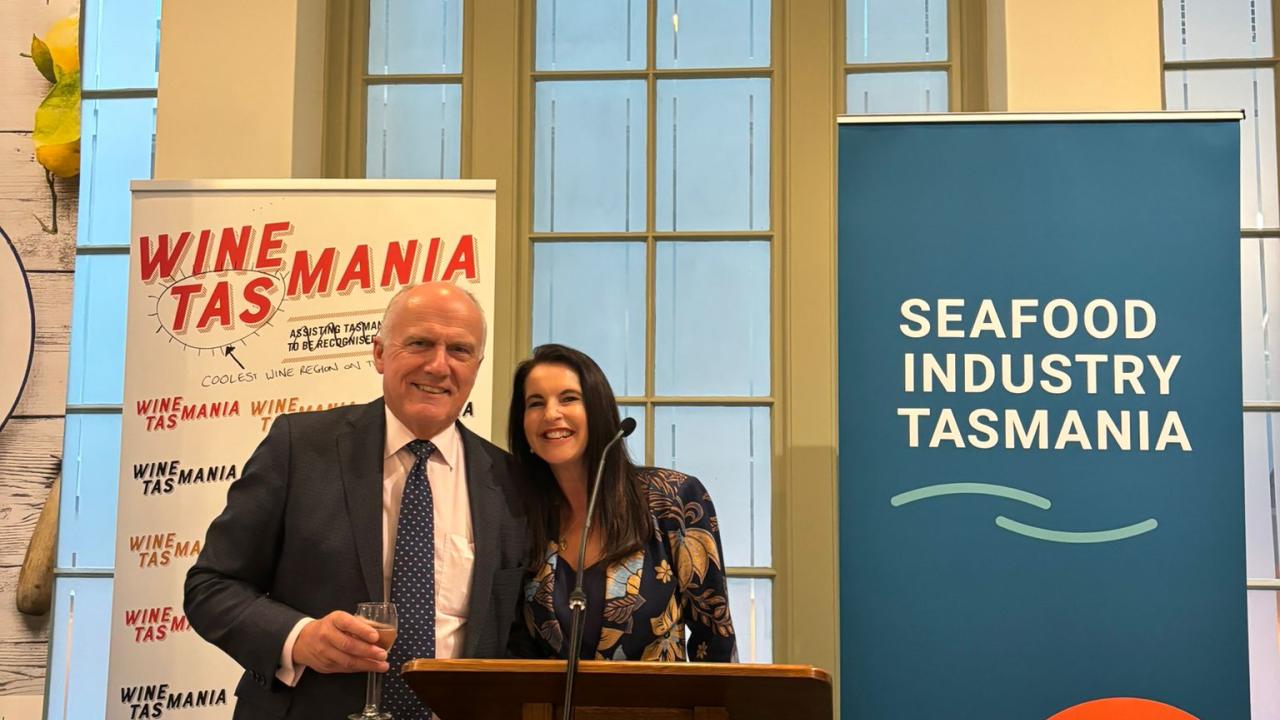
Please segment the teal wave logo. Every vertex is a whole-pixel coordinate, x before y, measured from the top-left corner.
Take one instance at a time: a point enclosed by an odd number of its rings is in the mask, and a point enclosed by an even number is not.
[[[1121,541],[1153,531],[1159,526],[1156,518],[1149,518],[1130,525],[1109,529],[1085,531],[1056,530],[1023,523],[998,514],[995,520],[997,526],[1007,531],[1042,541],[1061,543],[1085,544]],[[1012,487],[985,483],[943,483],[924,487],[895,495],[889,501],[894,508],[923,500],[952,495],[987,495],[1021,502],[1043,510],[1049,510],[1053,504],[1048,498]]]

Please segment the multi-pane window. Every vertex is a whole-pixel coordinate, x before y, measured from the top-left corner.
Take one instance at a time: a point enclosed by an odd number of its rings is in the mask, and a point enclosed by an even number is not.
[[[156,0],[87,0],[82,7],[82,129],[77,241],[59,527],[46,707],[47,718],[103,717],[107,695],[107,664],[114,557],[124,351],[124,327],[130,239],[130,180],[151,177],[154,145],[160,3]]]
[[[370,178],[459,178],[461,171],[461,134],[463,95],[462,38],[463,0],[373,0],[369,3],[367,68],[360,81],[364,99],[364,176]]]
[[[1252,705],[1253,718],[1280,718],[1280,527],[1277,523],[1277,455],[1280,439],[1280,328],[1272,326],[1272,311],[1280,308],[1280,195],[1277,185],[1277,133],[1275,105],[1278,61],[1275,50],[1276,8],[1272,0],[1163,0],[1163,24],[1166,108],[1173,110],[1244,108],[1246,117],[1241,126],[1241,242],[1246,545]]]
[[[604,3],[596,0],[538,0],[534,13],[532,73],[532,183],[525,222],[532,264],[531,344],[559,342],[581,349],[599,361],[625,410],[640,425],[627,446],[636,460],[689,473],[702,479],[715,503],[730,577],[730,603],[742,661],[768,662],[773,658],[772,480],[774,256],[773,175],[774,118],[773,5],[766,0],[660,0]]]
[[[640,425],[627,444],[636,460],[689,472],[705,481],[717,506],[731,583],[731,600],[743,660],[773,659],[775,450],[778,446],[778,308],[780,187],[775,150],[783,138],[778,105],[781,3],[759,0],[533,0],[518,19],[529,46],[518,62],[523,88],[518,126],[525,130],[513,173],[522,180],[513,193],[521,242],[514,270],[528,294],[518,299],[519,353],[552,340],[583,349],[602,365],[626,413]],[[487,28],[466,26],[480,11],[460,0],[370,0],[357,32],[365,64],[356,72],[350,145],[360,145],[349,171],[371,177],[453,177],[468,174],[476,123],[488,110],[468,83],[469,39],[486,38]],[[852,112],[942,111],[958,105],[957,0],[840,0],[848,41],[835,58],[844,80],[835,92]]]
[[[949,109],[957,74],[950,46],[949,0],[845,0],[845,40],[844,73],[845,111],[850,114],[944,112]]]

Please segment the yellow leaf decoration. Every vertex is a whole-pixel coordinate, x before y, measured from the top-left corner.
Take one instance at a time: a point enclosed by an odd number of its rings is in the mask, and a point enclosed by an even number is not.
[[[674,593],[670,598],[667,607],[659,617],[651,618],[651,628],[655,636],[662,636],[666,635],[679,623],[680,617],[680,608]]]
[[[642,652],[641,660],[648,662],[677,662],[685,660],[683,638],[668,635],[664,635],[651,642]]]
[[[536,604],[549,610],[554,610],[554,552],[540,565],[535,577],[531,579],[526,589],[526,603]]]
[[[643,568],[644,560],[644,551],[637,551],[632,554],[608,566],[606,572],[606,599],[622,598],[638,594],[640,586],[640,574]]]
[[[700,528],[688,528],[682,533],[674,533],[673,542],[678,580],[681,588],[687,588],[694,579],[701,580],[705,575],[709,564],[721,567],[717,551],[714,536],[709,532]]]
[[[563,646],[564,642],[564,638],[558,620],[553,619],[544,622],[539,628],[539,634],[546,638],[554,651],[558,654]]]
[[[62,76],[49,92],[36,111],[33,139],[37,147],[45,145],[58,145],[78,141],[80,137],[80,117],[79,106],[80,98],[79,75],[77,71]]]
[[[680,609],[676,598],[673,594],[667,607],[661,616],[650,620],[655,639],[642,651],[641,661],[679,661],[685,659],[683,626],[680,625]]]
[[[597,655],[598,659],[608,659],[602,656],[607,650],[620,642],[624,633],[622,629],[614,628],[603,628],[597,646]]]
[[[31,56],[34,64],[41,74],[51,83],[56,82],[57,78],[54,69],[54,65],[51,53],[47,45],[41,40],[33,34],[31,45]]]
[[[710,628],[718,635],[722,637],[731,637],[734,633],[730,616],[727,598],[714,588],[706,588],[702,592],[689,595],[689,609],[692,620]]]
[[[73,72],[79,72],[80,66],[78,51],[79,34],[78,23],[78,16],[70,16],[53,24],[46,34],[44,41],[52,58],[56,77]]]
[[[643,596],[637,594],[631,597],[610,599],[606,601],[603,613],[604,618],[607,622],[622,626],[620,629],[630,633],[632,625],[631,619],[640,606],[644,604],[645,600]]]

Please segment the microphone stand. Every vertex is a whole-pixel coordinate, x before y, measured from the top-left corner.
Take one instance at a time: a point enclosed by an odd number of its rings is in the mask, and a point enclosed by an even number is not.
[[[586,603],[584,584],[586,551],[595,505],[599,492],[605,463],[609,453],[614,444],[634,431],[637,423],[631,418],[625,418],[619,430],[606,445],[598,465],[594,483],[590,496],[579,549],[577,578],[569,599],[569,605],[572,615],[570,639],[568,650],[565,692],[563,704],[563,720],[574,720],[573,700],[575,687],[574,682],[579,662],[581,639]]]

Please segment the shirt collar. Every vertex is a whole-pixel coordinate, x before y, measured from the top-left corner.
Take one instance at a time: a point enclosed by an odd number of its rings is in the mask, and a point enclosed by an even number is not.
[[[395,415],[390,408],[384,406],[386,425],[384,452],[384,460],[393,456],[417,437]],[[456,423],[450,423],[444,430],[429,439],[437,450],[433,457],[439,457],[451,470],[457,467],[457,456],[461,443],[461,439]]]

